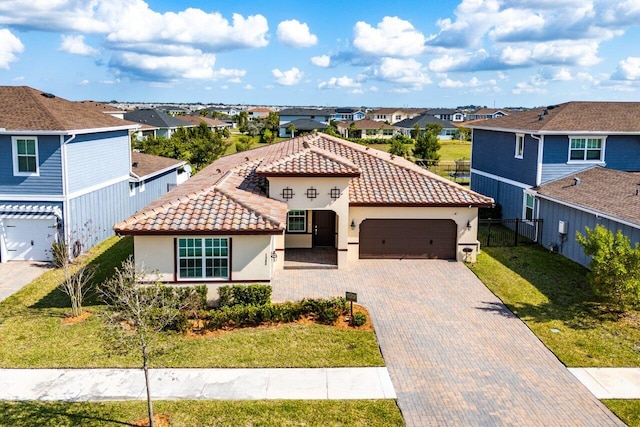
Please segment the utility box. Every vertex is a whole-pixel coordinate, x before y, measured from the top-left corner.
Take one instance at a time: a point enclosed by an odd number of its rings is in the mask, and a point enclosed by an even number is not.
[[[558,223],[558,232],[559,234],[564,235],[568,234],[568,223],[565,221],[560,220]]]

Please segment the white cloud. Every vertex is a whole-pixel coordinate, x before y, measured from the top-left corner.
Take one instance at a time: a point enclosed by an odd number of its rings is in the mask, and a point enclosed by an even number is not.
[[[532,53],[530,49],[522,48],[515,48],[508,46],[501,52],[500,60],[504,63],[508,65],[515,65],[513,66],[528,64],[531,60]]]
[[[236,83],[240,82],[242,77],[246,76],[246,70],[236,69],[231,69],[221,68],[218,70],[214,71],[212,79],[222,79],[227,78],[229,82]]]
[[[13,78],[12,81],[17,82],[24,81],[25,79],[25,77],[23,76],[20,76]]]
[[[255,88],[250,84],[246,84],[243,88],[243,89],[248,90],[252,90]]]
[[[619,62],[616,71],[612,74],[612,79],[617,80],[628,80],[635,81],[640,80],[640,57],[629,57]]]
[[[94,56],[99,54],[99,50],[92,47],[84,43],[84,35],[62,35],[61,38],[62,39],[61,44],[59,50],[67,53],[79,55],[84,56]]]
[[[228,90],[229,86],[228,88],[228,85],[222,85],[220,88],[224,90]]]
[[[180,78],[191,79],[210,79],[215,78],[215,73],[213,68],[215,64],[215,56],[210,54],[202,54],[198,56],[188,56],[184,57],[176,56],[155,56],[128,52],[124,52],[113,57],[109,65],[114,68],[126,73],[152,80],[172,80]]]
[[[319,56],[315,56],[311,58],[311,63],[316,66],[324,68],[328,68],[330,65],[330,56],[328,55],[323,55]]]
[[[422,64],[413,59],[383,58],[379,65],[373,67],[371,77],[379,80],[398,84],[407,89],[416,90],[421,90],[424,85],[432,83],[430,79],[423,69]]]
[[[321,82],[318,86],[319,89],[326,89],[347,88],[357,88],[361,87],[361,83],[358,82],[351,78],[346,76],[340,77],[333,77],[328,80],[329,81]]]
[[[558,68],[552,67],[545,67],[540,69],[538,74],[542,79],[550,81],[569,81],[574,80],[569,69],[565,67]]]
[[[78,86],[86,86],[90,84],[90,81],[86,79],[81,81],[78,84]]]
[[[396,17],[390,17],[386,16],[375,28],[367,23],[361,21],[356,23],[354,30],[354,35],[353,46],[362,53],[375,56],[394,57],[413,57],[419,55],[423,52],[425,39],[424,35],[415,29],[411,23]]]
[[[317,36],[311,34],[309,27],[306,23],[301,23],[294,19],[280,22],[277,28],[277,36],[279,41],[283,44],[290,47],[310,47],[317,44]]]
[[[491,86],[493,87],[497,85],[497,81],[494,79],[490,79],[486,81],[481,81],[476,77],[472,77],[469,81],[453,80],[449,78],[446,78],[438,83],[438,87],[449,88],[474,88],[486,86]]]
[[[18,37],[13,34],[7,29],[0,29],[0,69],[9,69],[9,63],[17,61],[18,59],[16,55],[22,53],[24,50],[24,46]]]
[[[279,85],[288,86],[294,85],[300,82],[304,74],[304,73],[297,68],[295,66],[289,70],[282,71],[278,69],[273,69],[271,74],[275,77],[276,81]]]

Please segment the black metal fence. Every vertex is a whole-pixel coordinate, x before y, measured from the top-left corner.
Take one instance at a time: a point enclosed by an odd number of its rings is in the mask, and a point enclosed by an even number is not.
[[[479,219],[478,238],[481,246],[517,246],[521,244],[534,244],[539,242],[542,234],[542,229],[543,223],[542,219],[531,220],[513,219]]]

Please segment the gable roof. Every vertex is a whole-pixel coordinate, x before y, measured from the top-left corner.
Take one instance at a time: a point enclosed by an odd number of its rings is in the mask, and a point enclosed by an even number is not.
[[[292,123],[298,131],[303,131],[322,130],[327,128],[328,126],[327,124],[311,119],[306,119],[303,118],[299,119],[284,123],[278,127],[287,129]]]
[[[614,134],[640,134],[640,102],[586,102],[575,101],[557,105],[533,109],[504,116],[468,125],[474,129],[498,130],[507,131],[519,131],[542,134],[591,133]]]
[[[231,125],[227,122],[212,118],[195,115],[186,115],[184,116],[180,116],[180,120],[185,122],[191,125],[198,126],[203,122],[210,127],[230,127]]]
[[[47,131],[69,133],[78,133],[78,131],[89,131],[97,129],[136,129],[138,125],[103,113],[90,103],[86,104],[70,101],[27,86],[0,86],[0,129],[11,131],[20,131],[43,132]]]
[[[640,226],[640,196],[637,192],[640,188],[640,173],[632,173],[595,166],[579,173],[570,175],[540,186],[535,189],[540,196],[563,203],[573,205],[626,221]],[[574,178],[578,178],[579,182],[577,186]]]
[[[454,128],[457,126],[449,121],[440,119],[430,114],[423,114],[413,118],[408,118],[394,124],[394,126],[404,128],[413,128],[414,125],[417,124],[422,128],[424,128],[426,124],[440,124],[444,128]]]
[[[192,127],[190,123],[183,121],[169,115],[163,111],[156,109],[139,109],[125,113],[124,118],[131,121],[150,125],[163,128]]]
[[[287,108],[279,111],[279,116],[329,116],[335,114],[335,109],[331,108],[316,109],[310,108]]]
[[[144,180],[171,170],[175,170],[187,163],[184,161],[133,151],[131,154],[132,165],[131,170],[131,175],[138,180]]]
[[[268,198],[266,175],[283,171],[305,177],[309,171],[327,174],[348,172],[353,174],[349,186],[350,206],[380,206],[487,207],[492,205],[493,199],[479,194],[428,171],[400,157],[321,133],[315,133],[220,158],[188,180],[126,220],[115,225],[114,230],[122,234],[167,234],[216,232],[249,233],[278,233],[286,229],[287,202]],[[225,228],[217,228],[221,224],[233,224]],[[235,208],[238,203],[243,209]]]

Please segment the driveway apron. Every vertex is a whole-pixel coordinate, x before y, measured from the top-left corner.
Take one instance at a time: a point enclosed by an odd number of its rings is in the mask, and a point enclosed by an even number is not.
[[[520,320],[511,313],[477,278],[463,263],[439,260],[360,260],[345,270],[279,270],[272,282],[274,301],[295,300],[307,297],[344,296],[345,291],[358,292],[358,302],[367,307],[374,323],[378,340],[397,394],[399,407],[408,426],[451,425],[611,426],[624,424],[587,390]]]

